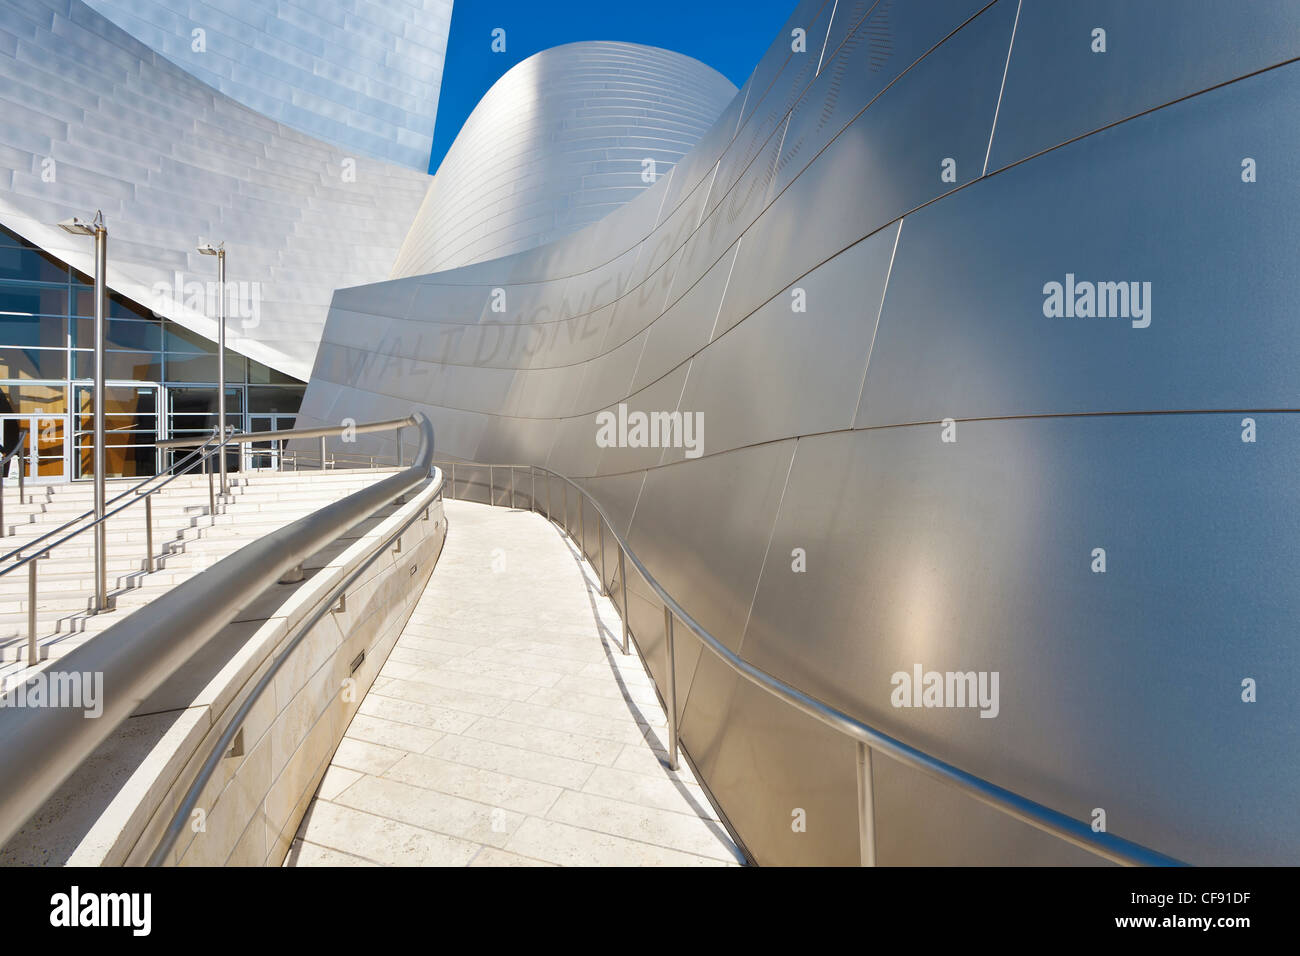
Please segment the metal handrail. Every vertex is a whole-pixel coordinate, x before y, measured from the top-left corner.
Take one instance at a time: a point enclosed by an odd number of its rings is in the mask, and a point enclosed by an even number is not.
[[[393,531],[319,603],[315,611],[296,626],[287,641],[282,641],[282,649],[240,705],[215,743],[210,747],[208,756],[177,808],[147,863],[151,867],[164,865],[168,855],[191,819],[204,788],[230,748],[252,709],[295,650],[318,623],[338,605],[352,585],[418,520],[429,520],[429,504],[409,516],[397,529]],[[443,481],[439,481],[436,497],[441,498]]]
[[[114,730],[273,583],[301,566],[302,562],[379,509],[429,479],[434,443],[432,424],[418,412],[399,424],[420,429],[420,445],[413,465],[256,540],[135,610],[129,617],[72,650],[60,660],[61,672],[103,674],[103,686],[113,691],[103,696],[103,711],[98,720],[87,720],[75,708],[0,708],[0,802],[0,844],[5,843]]]
[[[88,512],[56,529],[24,545],[4,557],[18,555],[12,563],[0,569],[0,577],[7,575],[44,555],[63,544],[100,524],[139,501],[148,499],[181,475],[172,474],[154,488],[114,508],[105,511],[103,515],[51,543],[37,548],[28,556],[20,556],[19,552],[30,549],[35,545],[61,530],[83,519],[94,512]],[[131,489],[114,497],[111,501],[117,501],[135,489]],[[216,454],[224,446],[224,442],[211,449],[210,454]],[[153,475],[149,480],[159,477]],[[144,483],[136,487],[142,487]]]
[[[289,430],[275,430],[235,434],[231,439],[232,443],[243,444],[265,441],[295,440],[316,438],[320,441],[318,463],[322,471],[326,469],[330,460],[340,456],[333,455],[327,456],[325,438],[341,434],[354,435],[385,431],[395,431],[398,445],[398,467],[404,467],[404,449],[402,441],[402,430],[412,422],[410,418],[367,423],[353,423],[343,426],[321,426]],[[190,446],[197,443],[199,439],[173,439],[156,443],[159,448],[170,449]],[[292,460],[297,471],[299,452],[288,452],[282,449],[279,454]],[[370,456],[371,466],[374,466],[374,456]],[[268,454],[270,450],[253,454]]]
[[[398,431],[413,424],[414,416],[404,418],[370,423],[359,423],[342,426],[319,426],[299,429],[238,433],[231,437],[232,443],[245,443],[277,439],[293,439],[324,438],[348,433],[360,434],[384,431]],[[161,440],[155,444],[160,448],[188,447],[202,443],[199,438]]]
[[[145,506],[145,570],[151,574],[156,568],[153,544],[152,497],[179,476],[179,471],[169,475],[162,481],[141,495],[140,489],[178,467],[174,461],[171,467],[158,475],[154,475],[115,496],[108,503],[130,496],[128,500],[52,542],[47,539],[88,518],[94,511],[87,511],[9,552],[1,560],[16,559],[0,570],[0,578],[26,566],[28,571],[27,622],[28,666],[34,666],[39,662],[37,600],[37,575],[38,561],[50,556],[51,551],[87,531],[97,528],[94,562],[94,592],[92,610],[98,612],[112,608],[107,589],[105,530],[109,518],[143,499]],[[197,460],[206,461],[213,455],[224,453],[228,432],[219,442],[216,433],[180,464],[197,456]],[[209,469],[209,512],[215,523],[216,501]],[[206,451],[202,450],[214,442],[214,446]],[[23,557],[22,551],[31,552]]]
[[[26,466],[21,457],[24,444],[29,434],[29,429],[24,428],[19,430],[17,443],[13,449],[0,458],[0,537],[5,537],[7,529],[4,520],[3,480],[9,464],[15,456],[19,457],[20,466],[18,473],[19,495],[19,505],[25,504],[25,494],[24,475]]]
[[[604,534],[606,527],[618,547],[619,574],[622,590],[623,653],[629,653],[629,626],[625,566],[629,561],[664,606],[669,766],[676,771],[678,764],[674,620],[680,621],[710,651],[740,677],[858,743],[859,847],[861,865],[875,865],[876,853],[872,753],[875,749],[906,765],[952,785],[977,800],[1027,824],[1107,860],[1121,865],[1182,866],[1183,862],[1113,834],[1094,832],[1090,825],[977,776],[907,744],[806,693],[742,659],[711,634],[675,601],[642,563],[595,497],[573,480],[544,466],[460,461],[460,466],[489,470],[488,503],[495,504],[495,470],[510,470],[510,508],[515,506],[515,470],[528,470],[531,479],[530,510],[537,513],[536,480],[539,473],[564,482],[564,533],[574,541],[569,525],[567,485],[579,492],[579,550],[585,558],[585,501],[589,501],[600,520],[600,575],[602,596],[606,594]],[[450,498],[456,499],[455,462],[434,462],[451,468]],[[556,522],[551,513],[550,484],[547,479],[547,519]]]
[[[204,451],[209,444],[218,439],[214,429],[214,434],[203,440],[198,448],[179,462],[174,462],[159,473],[145,477],[142,481],[107,500],[106,505],[110,505],[124,497],[132,494],[141,495],[140,489],[180,467],[197,464],[201,461],[205,462],[215,455],[225,442],[217,447]],[[66,521],[61,525],[35,538],[0,556],[0,562],[5,561],[12,557],[21,557],[21,552],[28,550],[45,540],[84,520],[95,512],[93,508]],[[172,474],[156,488],[143,493],[143,497],[151,495],[178,475]],[[47,551],[68,538],[64,538],[54,545],[42,547],[40,551]],[[0,570],[1,576],[11,569]],[[85,530],[94,526],[93,523],[80,530]]]

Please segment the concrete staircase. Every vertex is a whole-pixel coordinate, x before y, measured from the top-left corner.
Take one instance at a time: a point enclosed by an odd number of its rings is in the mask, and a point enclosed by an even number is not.
[[[290,473],[252,472],[230,476],[230,492],[210,515],[208,477],[201,474],[178,477],[153,498],[153,572],[146,571],[145,505],[140,501],[107,522],[107,578],[112,610],[92,613],[94,586],[93,532],[88,531],[55,549],[37,568],[37,637],[41,661],[53,660],[128,616],[132,611],[252,541],[391,474],[393,468]],[[5,482],[4,519],[6,536],[0,539],[0,554],[5,554],[91,509],[93,488],[88,482],[27,487],[27,500],[20,503],[16,485]],[[26,566],[0,574],[0,675],[11,680],[27,667],[28,609],[28,570]],[[109,500],[134,482],[109,482]],[[14,566],[14,557],[0,563],[0,573]]]

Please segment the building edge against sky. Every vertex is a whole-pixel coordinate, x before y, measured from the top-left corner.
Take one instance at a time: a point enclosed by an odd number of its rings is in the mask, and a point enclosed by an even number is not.
[[[319,140],[275,120],[313,128],[303,116],[281,109],[289,100],[313,104],[313,83],[276,35],[301,29],[275,16],[260,25],[215,15],[211,39],[229,52],[235,36],[256,47],[236,56],[241,77],[267,71],[269,100],[239,88],[243,104],[204,82],[205,71],[172,63],[182,21],[163,15],[169,4],[97,4],[133,30],[134,37],[80,0],[0,2],[0,223],[9,231],[3,254],[13,261],[3,281],[7,386],[12,414],[45,419],[58,408],[58,421],[43,428],[50,449],[66,437],[61,456],[50,451],[42,474],[82,474],[67,413],[78,408],[77,384],[89,374],[76,315],[86,316],[86,296],[75,295],[62,307],[49,304],[61,293],[39,287],[52,256],[78,273],[93,273],[90,245],[58,229],[56,222],[102,209],[110,230],[108,285],[114,294],[108,374],[117,384],[119,426],[131,437],[133,469],[149,469],[151,439],[214,424],[215,399],[201,418],[202,393],[215,397],[215,371],[178,357],[216,338],[214,267],[196,252],[200,243],[225,241],[230,260],[227,334],[230,366],[283,389],[274,404],[231,392],[232,423],[246,428],[290,425],[297,403],[282,404],[310,372],[333,289],[387,278],[423,199],[438,179],[423,172],[428,153],[410,169],[348,149],[366,123],[317,127],[333,141]],[[617,116],[624,138],[643,128],[642,143],[663,158],[681,156],[725,103],[727,82],[687,57],[619,43],[619,55],[594,66],[545,119],[555,127],[530,126],[531,144],[540,145],[581,114]],[[549,162],[549,179],[514,197],[491,198],[493,213],[510,217],[513,203],[563,210],[587,174],[600,172],[589,151]],[[683,73],[684,118],[661,133],[649,110],[637,114],[628,103],[661,104],[679,94],[654,77],[653,66],[667,61]],[[373,31],[395,26],[379,5],[367,4],[355,15],[333,7],[315,9],[320,32],[341,15],[348,30],[358,30],[357,14],[373,17]],[[377,59],[358,58],[337,81],[346,85],[385,58],[368,46]],[[342,54],[333,41],[323,43],[319,62],[328,65]],[[603,208],[611,208],[640,190],[628,187]],[[436,103],[437,76],[420,81]],[[525,245],[547,239],[539,228],[521,239]],[[442,7],[437,2],[411,5],[409,12]],[[602,142],[593,128],[585,140],[589,148]],[[162,36],[144,21],[167,23]],[[244,104],[263,105],[272,117]]]
[[[87,5],[196,78],[264,116],[349,151],[389,161],[422,172],[427,171],[453,5],[452,0],[316,0],[306,3],[247,0],[87,0]]]
[[[710,127],[737,92],[733,84],[704,63],[671,51],[628,43],[590,41],[561,45],[531,56],[508,71],[488,90],[459,132],[431,184],[394,265],[393,277],[435,272],[523,251],[555,240],[599,220],[640,193],[683,158]]]
[[[1193,864],[1295,863],[1300,771],[1288,761],[1300,699],[1274,697],[1267,709],[1241,704],[1242,677],[1286,672],[1300,607],[1294,463],[1300,456],[1293,387],[1300,340],[1293,318],[1297,202],[1292,171],[1300,137],[1290,117],[1300,96],[1300,9],[1270,2],[1228,19],[1218,3],[1061,5],[1010,0],[881,5],[803,0],[724,114],[686,158],[637,199],[560,241],[501,259],[336,292],[301,414],[306,423],[385,418],[418,407],[435,422],[440,454],[458,460],[456,496],[487,500],[489,471],[463,462],[538,463],[578,481],[598,499],[653,575],[699,623],[747,661],[911,745],[1080,821],[1104,820],[1108,832]],[[675,654],[681,740],[722,809],[759,863],[856,863],[859,853],[853,744],[763,694],[683,637]],[[1097,859],[889,759],[874,762],[876,850],[880,864],[1089,864]],[[920,669],[1001,675],[998,707],[895,706],[895,676]],[[634,574],[627,582],[632,630],[660,691],[666,691],[662,607]],[[608,419],[689,417],[698,442],[601,440]],[[1052,310],[1051,288],[1112,289],[1105,309]],[[1268,432],[1267,444],[1242,442],[1243,419]],[[562,486],[539,479],[537,494],[560,506]],[[584,553],[599,554],[595,523],[588,521]]]
[[[463,461],[540,462],[583,483],[599,499],[653,573],[695,618],[746,660],[940,758],[1082,821],[1104,809],[1109,831],[1191,863],[1288,863],[1299,838],[1300,773],[1284,760],[1300,710],[1294,696],[1243,709],[1236,693],[1244,668],[1267,677],[1288,666],[1300,568],[1293,473],[1300,437],[1292,409],[1300,340],[1293,320],[1297,198],[1289,171],[1300,146],[1290,115],[1300,94],[1300,11],[1278,0],[1231,19],[1208,0],[1162,6],[1100,0],[1084,9],[1016,0],[943,0],[932,5],[802,0],[740,91],[682,158],[609,215],[542,246],[428,275],[394,268],[431,181],[425,174],[319,141],[217,92],[76,0],[0,0],[0,225],[11,366],[9,387],[60,390],[75,412],[86,251],[53,224],[105,209],[125,388],[158,387],[154,413],[210,369],[212,319],[181,301],[144,315],[157,282],[211,276],[195,245],[227,239],[233,276],[260,284],[259,317],[231,337],[244,365],[243,395],[310,377],[298,421],[393,418],[422,408],[435,423],[440,452]],[[681,737],[705,782],[759,863],[856,862],[857,796],[852,745],[773,703],[688,643],[675,657]],[[1093,858],[897,763],[879,762],[874,810],[880,863],[1091,863]],[[891,676],[945,665],[1000,678],[1004,697],[984,709],[891,706]],[[602,442],[602,419],[632,413],[690,416],[698,443]],[[629,619],[655,680],[664,687],[662,608],[631,580]],[[1104,316],[1054,313],[1048,288],[1134,290]],[[160,430],[210,426],[210,411],[172,407]],[[488,469],[462,465],[460,495],[487,497]],[[25,378],[33,354],[71,364],[67,377]],[[147,434],[148,398],[128,411],[124,434]],[[146,468],[148,442],[126,442],[118,461]],[[1269,439],[1249,446],[1239,439],[1246,419]],[[1109,574],[1088,569],[1098,546],[1112,558]],[[32,392],[37,426],[50,397]]]

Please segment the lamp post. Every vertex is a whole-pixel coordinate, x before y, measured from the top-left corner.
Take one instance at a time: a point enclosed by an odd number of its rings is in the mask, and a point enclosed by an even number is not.
[[[210,243],[198,247],[198,252],[203,255],[216,256],[218,263],[218,417],[220,439],[224,442],[226,423],[225,369],[225,294],[226,284],[225,260],[226,252],[223,242],[214,248]],[[219,461],[219,480],[220,494],[224,498],[227,493],[227,466],[225,449],[222,445],[218,453]]]
[[[106,259],[107,231],[101,211],[97,211],[92,222],[88,224],[76,217],[60,222],[59,226],[70,234],[95,237],[95,282],[93,418],[94,440],[93,453],[94,510],[96,520],[94,537],[95,559],[95,611],[107,609],[106,564],[106,532],[104,520],[106,455],[105,442],[105,390],[104,386],[105,364],[104,342],[106,303]]]

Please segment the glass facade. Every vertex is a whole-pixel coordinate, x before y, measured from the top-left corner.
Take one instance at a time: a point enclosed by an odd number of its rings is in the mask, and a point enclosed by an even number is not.
[[[6,452],[23,439],[28,478],[50,480],[77,479],[92,476],[94,303],[93,280],[0,226],[0,427]],[[210,435],[217,425],[217,344],[115,293],[110,294],[105,328],[106,448],[109,477],[148,476],[165,464],[156,443],[160,439]],[[241,431],[291,428],[306,384],[227,349],[225,364],[227,423]],[[232,452],[227,467],[266,467],[271,463],[269,452],[243,462]]]

